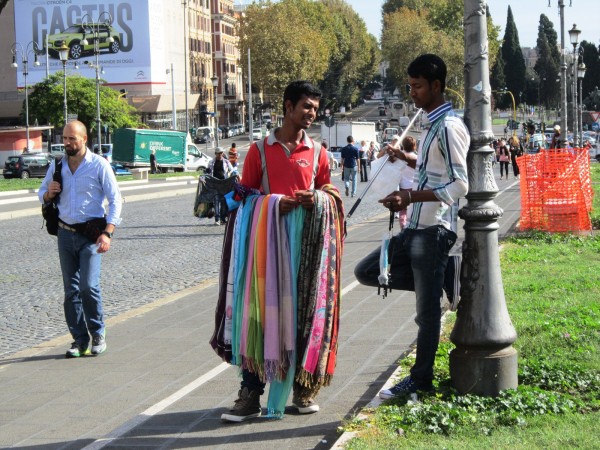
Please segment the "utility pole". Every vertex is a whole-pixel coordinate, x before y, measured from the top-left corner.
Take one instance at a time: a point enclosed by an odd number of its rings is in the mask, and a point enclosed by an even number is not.
[[[450,374],[453,385],[461,393],[470,393],[486,396],[494,396],[503,390],[518,387],[517,352],[511,345],[516,339],[516,333],[507,312],[500,269],[498,243],[498,220],[504,212],[493,200],[498,191],[492,168],[493,149],[488,145],[494,138],[491,116],[491,91],[489,81],[489,69],[486,12],[486,3],[479,0],[464,0],[464,17],[465,55],[464,60],[466,105],[465,112],[465,122],[470,132],[471,142],[467,157],[469,188],[467,196],[468,204],[459,211],[460,217],[465,220],[465,239],[463,245],[463,260],[461,270],[461,300],[458,306],[457,319],[450,339],[457,347],[450,353]]]

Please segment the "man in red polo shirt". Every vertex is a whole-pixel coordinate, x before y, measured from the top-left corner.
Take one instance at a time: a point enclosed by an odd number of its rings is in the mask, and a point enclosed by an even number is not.
[[[261,190],[265,194],[280,194],[285,195],[280,201],[280,213],[287,213],[299,206],[310,209],[314,204],[314,195],[312,191],[330,183],[330,177],[327,153],[307,135],[306,131],[315,120],[320,101],[321,93],[317,88],[307,81],[293,81],[285,90],[283,98],[284,108],[284,116],[282,126],[273,130],[267,138],[251,145],[244,162],[242,177],[242,185]],[[247,370],[243,370],[239,397],[230,411],[221,415],[222,420],[233,422],[241,422],[261,415],[260,397],[264,392],[265,385],[257,375]],[[293,402],[299,413],[304,414],[317,412],[320,408],[313,400],[319,390],[309,392],[295,382]]]

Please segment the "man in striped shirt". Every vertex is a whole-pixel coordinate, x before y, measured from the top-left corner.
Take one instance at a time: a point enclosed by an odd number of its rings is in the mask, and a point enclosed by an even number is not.
[[[411,90],[410,94],[416,106],[423,109],[427,114],[431,127],[421,133],[417,161],[406,161],[410,165],[414,164],[416,169],[412,190],[395,191],[379,201],[393,212],[408,207],[409,222],[405,230],[393,238],[390,244],[389,257],[391,264],[389,287],[402,290],[414,290],[416,297],[416,321],[418,328],[416,360],[408,376],[391,388],[382,390],[379,395],[382,400],[432,389],[433,367],[439,341],[441,312],[440,300],[442,295],[449,252],[456,240],[458,200],[468,192],[468,182],[466,156],[470,143],[469,133],[463,122],[452,110],[451,104],[444,101],[443,93],[445,88],[446,66],[442,59],[432,54],[425,54],[416,58],[408,67],[408,79]],[[359,262],[355,270],[356,279],[363,284],[378,286],[380,248]]]

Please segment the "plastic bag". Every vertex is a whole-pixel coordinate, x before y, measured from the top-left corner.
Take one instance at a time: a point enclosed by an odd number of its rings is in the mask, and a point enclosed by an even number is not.
[[[404,168],[408,166],[405,161],[397,159],[393,162],[391,162],[386,158],[380,158],[372,162],[371,173],[376,174],[383,163],[383,167],[374,180],[370,188],[373,192],[382,197],[386,196],[397,189],[402,179],[402,175]]]

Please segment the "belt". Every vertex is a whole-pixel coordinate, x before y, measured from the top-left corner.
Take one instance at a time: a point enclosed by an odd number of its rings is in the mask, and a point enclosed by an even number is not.
[[[61,221],[59,221],[58,224],[59,227],[68,231],[73,232],[77,232],[77,230],[75,228],[68,225]]]

